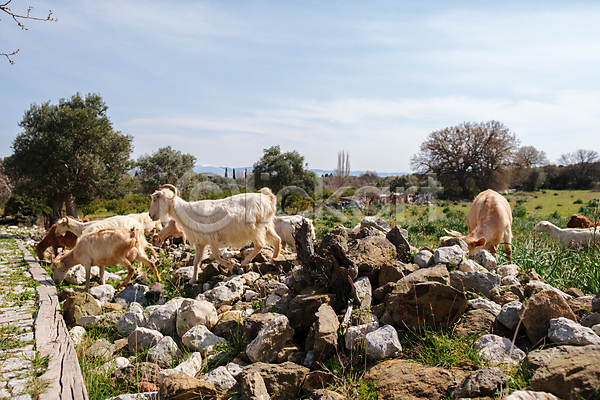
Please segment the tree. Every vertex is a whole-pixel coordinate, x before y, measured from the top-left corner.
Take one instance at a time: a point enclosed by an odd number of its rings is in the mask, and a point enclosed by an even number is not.
[[[590,186],[598,174],[598,168],[599,154],[593,150],[578,149],[574,152],[561,155],[558,160],[559,164],[565,165],[567,169],[572,175],[572,180],[571,184],[576,188],[585,188]]]
[[[192,169],[196,161],[196,157],[190,154],[184,154],[180,151],[172,149],[170,145],[159,149],[151,155],[144,155],[138,158],[136,162],[138,169],[137,175],[140,179],[143,190],[147,193],[151,193],[159,188],[162,184],[171,184],[176,185],[178,180],[188,171]]]
[[[546,176],[544,172],[539,168],[548,164],[548,160],[544,151],[538,151],[534,146],[522,146],[516,151],[514,159],[513,166],[511,173],[511,187],[515,188],[524,189],[530,191],[536,190],[544,183]]]
[[[5,171],[12,183],[16,185],[16,193],[45,199],[52,205],[52,222],[62,217],[62,205],[66,204],[67,215],[77,216],[76,202],[80,204],[88,204],[97,197],[110,198],[123,194],[124,189],[122,185],[125,173],[130,167],[129,157],[132,150],[132,137],[113,130],[112,124],[106,114],[108,108],[99,94],[89,94],[84,98],[78,93],[67,100],[62,98],[57,105],[52,105],[48,102],[38,105],[34,104],[25,113],[23,119],[19,124],[24,130],[12,142],[13,154],[4,160]]]
[[[264,149],[263,156],[253,166],[252,176],[255,188],[266,186],[276,193],[287,187],[294,186],[301,187],[310,197],[314,196],[314,191],[317,184],[317,177],[315,173],[308,170],[303,157],[296,151],[282,153],[279,145]],[[288,195],[293,193],[283,195],[281,203],[282,209],[284,208],[285,200]]]
[[[349,154],[343,150],[338,153],[337,167],[334,170],[333,174],[335,187],[338,188],[343,186],[347,186],[349,183],[350,171],[350,167]]]
[[[517,150],[515,154],[515,158],[514,163],[520,168],[527,168],[540,167],[544,166],[548,164],[548,160],[544,151],[539,151],[533,146],[522,146]]]
[[[15,13],[8,7],[12,0],[7,0],[4,4],[0,4],[0,10],[8,15],[12,19],[13,19],[22,30],[28,30],[25,26],[22,21],[26,19],[30,20],[45,21],[52,21],[56,22],[58,20],[51,17],[52,13],[49,9],[48,15],[44,18],[35,17],[31,15],[32,7],[33,6],[29,6],[25,14],[23,15]],[[15,63],[10,57],[15,55],[19,52],[19,48],[9,53],[0,53],[0,56],[5,56],[11,65]]]
[[[459,187],[462,191],[463,196],[468,196],[472,187],[481,191],[489,188],[502,189],[506,184],[503,174],[512,161],[518,142],[515,135],[501,123],[496,121],[488,121],[479,123],[467,122],[430,133],[426,141],[421,144],[419,153],[411,157],[411,167],[420,173],[435,173],[445,187]]]

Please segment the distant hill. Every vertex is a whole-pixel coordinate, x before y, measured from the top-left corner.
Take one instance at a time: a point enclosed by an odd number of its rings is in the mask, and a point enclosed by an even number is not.
[[[209,175],[224,176],[225,174],[225,167],[211,166],[197,165],[193,167],[195,172]],[[390,176],[399,176],[408,174],[410,173],[404,172],[377,172],[377,175],[382,178]],[[243,174],[246,169],[249,174],[252,173],[253,167],[241,167],[239,168],[235,167],[237,177],[243,176]],[[315,172],[318,176],[322,176],[326,174],[332,174],[334,170],[310,169],[311,171]],[[360,176],[368,171],[350,171],[350,176]],[[232,177],[232,168],[228,167],[228,176]]]

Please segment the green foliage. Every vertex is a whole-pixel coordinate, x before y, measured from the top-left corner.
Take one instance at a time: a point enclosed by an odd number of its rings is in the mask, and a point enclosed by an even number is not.
[[[85,207],[81,208],[83,215],[91,216],[97,213],[101,210],[106,210],[107,214],[118,215],[123,215],[146,212],[149,208],[151,201],[149,194],[138,193],[136,194],[129,194],[123,198],[96,201]]]
[[[317,186],[318,182],[316,174],[308,170],[303,157],[296,151],[282,153],[279,146],[273,146],[264,150],[264,155],[253,166],[252,178],[255,190],[267,185],[276,195],[281,190],[287,187],[295,186],[300,188],[312,197]]]
[[[87,204],[99,196],[116,197],[123,193],[122,183],[125,172],[130,166],[129,156],[132,150],[132,137],[113,130],[112,125],[106,114],[108,108],[98,94],[88,94],[84,100],[78,92],[69,99],[61,99],[58,105],[51,105],[49,101],[40,105],[34,104],[25,113],[23,119],[19,124],[24,130],[12,142],[13,154],[4,159],[5,172],[16,186],[14,192],[46,199],[47,203],[53,204],[53,210],[57,218],[62,203],[74,197],[78,204]]]
[[[52,215],[52,209],[48,205],[47,200],[42,198],[30,197],[26,195],[15,195],[9,199],[5,206],[4,215],[7,216],[9,215],[15,218],[14,223],[22,223],[28,225],[33,224],[39,215],[48,216]]]
[[[583,201],[580,199],[578,199],[574,201],[573,204],[583,204]]]
[[[159,149],[151,155],[144,155],[138,158],[136,162],[138,169],[137,174],[140,179],[142,187],[145,193],[151,193],[158,189],[162,184],[170,184],[177,185],[179,179],[187,172],[192,170],[197,157],[190,154],[184,154],[180,151],[172,149],[170,145]]]

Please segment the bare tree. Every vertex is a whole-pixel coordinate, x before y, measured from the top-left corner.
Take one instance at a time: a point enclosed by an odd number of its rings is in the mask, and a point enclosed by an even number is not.
[[[337,166],[334,171],[334,183],[336,187],[347,186],[349,182],[350,170],[350,165],[349,156],[348,152],[343,150],[338,153],[338,157]]]
[[[513,159],[518,142],[515,135],[501,123],[496,121],[478,123],[466,122],[454,127],[450,127],[430,133],[426,141],[421,144],[419,153],[411,157],[411,167],[420,173],[435,173],[446,187],[461,187],[464,196],[468,195],[471,188],[475,187],[480,191],[488,188],[503,189],[508,185],[506,171]]]
[[[6,2],[0,5],[0,11],[5,13],[16,22],[19,27],[23,30],[28,30],[25,26],[22,21],[26,19],[30,20],[45,21],[57,21],[57,19],[51,17],[52,13],[49,9],[48,15],[44,18],[31,16],[31,12],[34,7],[29,6],[24,14],[15,13],[8,7],[12,0],[7,0]],[[10,57],[15,55],[19,52],[19,48],[9,53],[0,53],[0,56],[5,56],[11,65],[15,63]]]
[[[593,150],[578,149],[574,152],[561,155],[558,160],[558,163],[563,165],[572,170],[574,187],[581,188],[588,186],[593,180],[598,168],[598,162],[600,159],[599,153]]]
[[[519,168],[524,168],[541,167],[548,164],[548,160],[544,151],[539,151],[533,146],[521,146],[517,151],[515,155],[515,165]]]

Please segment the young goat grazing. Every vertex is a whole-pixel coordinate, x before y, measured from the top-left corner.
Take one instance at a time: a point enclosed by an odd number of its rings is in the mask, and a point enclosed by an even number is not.
[[[63,251],[74,247],[78,237],[71,232],[68,232],[64,235],[60,235],[56,234],[56,224],[53,224],[49,230],[46,233],[43,239],[35,245],[35,251],[37,256],[40,261],[44,259],[45,253],[48,247],[52,247],[55,256],[59,255],[58,248],[62,248]],[[77,221],[82,222],[90,221],[88,219],[77,219]]]
[[[562,247],[588,246],[593,241],[600,242],[600,229],[596,230],[595,228],[585,228],[581,229],[573,228],[562,229],[557,227],[548,221],[540,221],[534,228],[535,231],[547,233],[560,243]]]
[[[304,220],[308,223],[313,241],[316,239],[315,230],[311,220],[299,215],[293,215],[291,216],[276,216],[273,218],[274,224],[274,228],[277,234],[281,239],[282,246],[285,247],[286,244],[292,246],[296,252],[295,240],[293,235],[295,230],[299,228]]]
[[[445,230],[450,236],[463,238],[468,246],[470,256],[474,255],[482,249],[486,249],[494,253],[500,243],[504,243],[504,250],[509,260],[511,259],[512,251],[511,247],[512,235],[512,214],[510,206],[507,200],[501,194],[489,189],[477,195],[470,209],[467,219],[468,235],[464,236],[458,232]]]
[[[158,230],[159,232],[162,228],[162,225],[160,221],[153,221],[150,217],[148,211],[143,213],[133,214],[127,214],[126,216],[131,218],[143,225],[144,231],[146,234],[150,233],[154,234]]]
[[[151,244],[156,247],[161,247],[164,242],[168,239],[181,237],[184,245],[185,245],[187,239],[184,230],[181,228],[179,226],[175,220],[171,219],[168,223],[158,234],[154,234],[151,239]]]
[[[596,226],[596,225],[589,220],[586,216],[579,214],[576,214],[572,215],[567,224],[567,228],[588,228]]]
[[[241,262],[242,267],[246,267],[251,260],[257,255],[268,241],[274,248],[273,257],[278,257],[280,248],[280,239],[273,227],[273,221],[276,199],[274,194],[267,188],[260,189],[260,193],[245,193],[218,200],[205,200],[193,202],[187,202],[179,197],[179,191],[174,185],[162,185],[152,196],[152,202],[149,209],[149,213],[153,220],[167,221],[169,216],[183,229],[189,242],[195,247],[194,274],[189,283],[197,282],[198,267],[204,256],[204,248],[210,245],[214,258],[231,273],[233,269],[233,264],[219,256],[219,248],[228,246],[242,247],[252,240],[255,249]]]
[[[105,266],[118,264],[124,266],[128,272],[126,279],[120,286],[127,286],[134,274],[133,262],[138,261],[148,266],[155,276],[157,282],[162,282],[155,265],[139,247],[137,241],[139,234],[135,229],[119,228],[108,228],[98,231],[84,234],[79,239],[74,248],[56,257],[51,266],[53,281],[58,284],[63,281],[67,273],[74,265],[81,264],[86,268],[86,291],[89,291],[91,270],[92,265],[100,266],[100,273],[101,283],[105,284]]]

